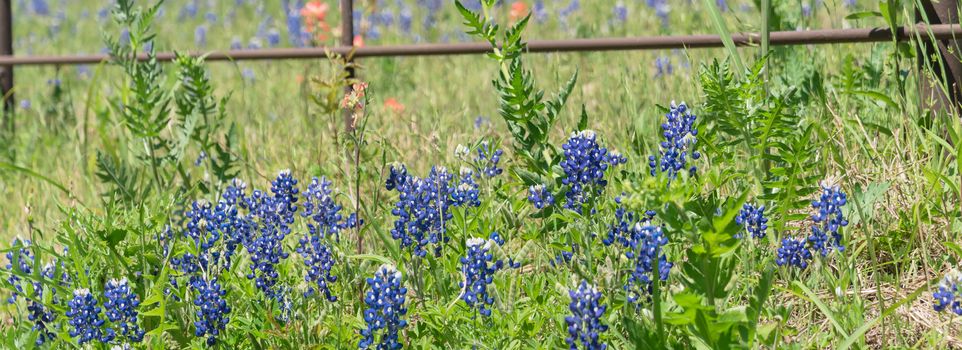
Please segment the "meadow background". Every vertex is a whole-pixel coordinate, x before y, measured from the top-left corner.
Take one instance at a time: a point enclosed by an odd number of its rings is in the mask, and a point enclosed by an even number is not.
[[[932,293],[943,276],[959,265],[961,231],[958,150],[958,115],[946,115],[921,109],[917,90],[919,78],[908,46],[886,43],[777,47],[770,52],[765,90],[794,93],[787,100],[799,126],[815,125],[810,172],[840,178],[843,188],[860,208],[847,207],[846,251],[813,273],[778,272],[764,319],[774,341],[753,344],[758,347],[835,348],[851,335],[856,348],[962,348],[962,322],[934,311]],[[109,217],[111,204],[102,195],[110,186],[97,180],[97,152],[127,153],[123,127],[107,102],[117,97],[123,72],[112,64],[16,68],[16,133],[4,141],[3,160],[36,173],[0,169],[0,240],[9,241],[21,236],[52,243],[77,217],[75,206]],[[358,77],[369,84],[366,117],[367,143],[374,146],[366,174],[383,183],[388,162],[403,162],[412,173],[427,174],[434,164],[456,164],[455,148],[485,138],[504,145],[506,167],[521,165],[510,148],[511,136],[498,114],[497,92],[491,83],[499,67],[484,56],[372,58],[359,60]],[[700,118],[709,95],[699,72],[729,54],[723,49],[528,54],[524,61],[541,87],[553,93],[577,70],[579,80],[559,121],[549,135],[559,145],[578,125],[581,106],[590,114],[590,126],[609,147],[626,155],[628,172],[647,174],[647,155],[657,152],[665,109],[673,101],[686,102]],[[324,175],[345,187],[351,178],[334,135],[344,122],[321,111],[312,99],[321,93],[312,80],[340,73],[340,66],[321,60],[210,63],[206,65],[217,96],[231,95],[225,106],[225,120],[234,127],[240,178],[255,186],[267,185],[283,168],[303,177]],[[229,0],[167,0],[154,21],[156,51],[308,46],[290,32],[301,4],[295,1]],[[525,39],[548,39],[716,33],[709,11],[703,1],[671,0],[577,1],[524,1],[533,14]],[[105,52],[104,35],[117,38],[122,30],[110,20],[111,1],[21,0],[14,2],[14,51],[19,55],[49,55]],[[357,0],[355,23],[364,45],[472,41],[452,0]],[[775,0],[772,31],[887,26],[882,17],[849,15],[880,8],[875,1]],[[788,222],[731,267],[747,285],[758,281],[760,251],[776,251],[784,231],[807,233],[804,224]],[[759,31],[762,24],[758,1],[716,1],[730,31]],[[708,159],[698,167],[723,178],[727,169],[751,169],[734,157]],[[330,1],[328,37],[316,44],[333,44],[339,36],[337,3]],[[390,205],[364,218],[368,224],[391,227]],[[418,326],[422,347],[449,328]],[[6,318],[7,344],[21,344],[24,336],[16,336],[17,316]],[[563,346],[564,328],[556,325],[557,337],[538,338],[546,349]],[[652,184],[628,180],[615,188],[626,192],[651,190]],[[750,64],[763,56],[760,48],[739,48],[740,57]],[[510,21],[511,3],[496,6],[493,15],[500,22]],[[554,271],[545,283],[571,285],[569,273]],[[910,2],[892,11],[903,21],[913,21]],[[537,304],[567,304],[566,295],[560,293]],[[734,185],[718,193],[738,197],[744,189]],[[430,304],[437,320],[446,320],[442,305]],[[530,257],[539,269],[555,256]],[[311,337],[289,340],[295,344],[324,343]],[[202,157],[197,149],[188,149],[187,160]],[[613,343],[629,349],[627,340],[612,337]],[[285,347],[291,344],[266,341],[261,346]],[[505,290],[520,291],[512,278]],[[750,294],[751,287],[739,285],[733,289]],[[700,135],[711,139],[713,130],[703,128]],[[512,192],[519,197],[526,196],[523,187]],[[683,247],[668,250],[677,258]],[[178,339],[176,344],[202,345]],[[516,248],[523,235],[513,236]],[[153,346],[174,340],[154,340]]]

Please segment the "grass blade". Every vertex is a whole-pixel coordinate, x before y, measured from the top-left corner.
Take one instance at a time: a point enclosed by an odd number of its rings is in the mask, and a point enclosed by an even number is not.
[[[746,68],[739,55],[731,35],[723,19],[719,8],[718,8],[714,0],[703,0],[704,3],[708,9],[719,35],[736,66],[738,77],[743,77]]]

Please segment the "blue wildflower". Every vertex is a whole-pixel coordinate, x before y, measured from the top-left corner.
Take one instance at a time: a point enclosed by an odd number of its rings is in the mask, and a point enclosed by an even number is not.
[[[461,176],[457,187],[452,190],[451,195],[451,204],[455,206],[462,206],[477,207],[480,205],[479,194],[479,186],[475,180],[473,174],[475,173],[470,169],[466,168],[462,168],[460,172]]]
[[[493,255],[489,253],[490,247],[489,243],[483,239],[479,238],[471,238],[466,241],[467,249],[466,256],[460,259],[462,266],[462,274],[465,280],[458,285],[462,288],[461,299],[466,303],[468,307],[477,311],[483,316],[491,316],[491,309],[487,306],[493,305],[494,298],[488,294],[488,287],[493,281],[493,275],[500,268],[501,264],[497,263],[492,263]]]
[[[656,78],[665,76],[673,74],[673,66],[669,57],[667,56],[658,56],[654,62],[656,71],[655,76]]]
[[[266,40],[270,48],[271,47],[277,47],[280,43],[280,33],[277,28],[272,28],[267,32],[266,36]]]
[[[304,262],[308,269],[305,279],[310,285],[304,296],[309,296],[318,291],[324,293],[326,299],[332,302],[338,300],[331,292],[328,284],[336,282],[337,278],[331,271],[335,262],[334,255],[327,242],[328,238],[338,239],[340,231],[352,224],[342,219],[340,212],[342,207],[334,202],[332,195],[331,182],[324,177],[319,179],[315,177],[304,193],[304,202],[301,216],[311,218],[312,222],[307,223],[308,231],[301,237],[296,251],[304,258]]]
[[[742,226],[750,234],[752,238],[761,239],[766,236],[767,224],[768,220],[764,215],[765,206],[756,206],[746,203],[735,218],[736,223]],[[740,230],[735,236],[735,238],[741,238],[742,234]]]
[[[628,11],[623,1],[620,1],[615,4],[613,11],[616,20],[620,22],[625,22],[627,19]]]
[[[808,262],[813,258],[811,251],[806,247],[804,239],[796,239],[793,237],[787,237],[782,240],[782,245],[777,251],[776,265],[781,266],[787,265],[804,269],[808,266]]]
[[[841,208],[846,204],[847,199],[846,195],[834,181],[830,179],[820,182],[821,191],[819,199],[812,201],[812,207],[817,211],[812,216],[813,224],[811,228],[812,232],[808,239],[814,249],[818,250],[824,258],[834,248],[843,253],[845,248],[841,241],[843,237],[839,231],[841,227],[847,226],[848,222],[844,217]],[[829,233],[832,237],[830,243]]]
[[[475,159],[475,164],[477,164],[480,169],[483,176],[489,178],[494,177],[502,173],[504,170],[498,167],[503,150],[499,149],[493,151],[489,149],[489,145],[486,141],[481,143],[481,144],[477,151],[478,155]]]
[[[109,321],[120,326],[120,334],[126,337],[130,342],[139,342],[143,340],[145,332],[138,324],[138,313],[137,309],[140,304],[139,297],[133,293],[126,278],[118,280],[111,280],[106,284],[104,295],[107,299],[104,305],[105,312]]]
[[[568,140],[562,147],[564,151],[564,158],[559,164],[566,174],[561,183],[569,187],[564,207],[571,210],[580,211],[581,205],[587,202],[592,195],[600,194],[608,183],[604,177],[605,172],[609,167],[625,163],[627,159],[615,152],[609,152],[607,148],[601,147],[596,140],[596,134],[589,130],[577,132],[573,132]]]
[[[258,224],[258,228],[252,238],[245,243],[251,261],[248,279],[255,280],[255,284],[266,296],[279,302],[285,299],[281,288],[275,288],[280,276],[276,268],[280,261],[289,257],[289,252],[285,251],[283,244],[283,240],[291,231],[295,213],[298,209],[297,205],[299,190],[297,186],[298,181],[291,176],[290,172],[285,170],[279,173],[278,177],[272,182],[270,197],[262,192],[255,190],[247,201],[254,221]]]
[[[528,194],[528,200],[538,209],[542,209],[550,206],[554,204],[554,197],[550,191],[542,184],[538,184],[529,187]]]
[[[489,239],[493,241],[499,245],[499,246],[503,246],[505,243],[505,241],[497,231],[491,231],[493,232],[489,235]]]
[[[32,274],[34,261],[34,257],[31,248],[31,240],[22,240],[19,238],[15,238],[12,244],[13,250],[6,253],[7,262],[5,269],[11,272],[6,281],[16,289],[6,301],[11,304],[16,302],[18,295],[24,293],[20,277],[13,273],[20,273],[26,275]]]
[[[200,337],[207,336],[206,345],[211,346],[217,343],[217,338],[229,322],[229,314],[232,309],[228,306],[225,298],[226,292],[221,286],[215,278],[208,282],[206,279],[199,277],[193,277],[190,284],[195,294],[193,304],[198,308],[195,314],[197,318],[194,323],[195,329],[195,336]]]
[[[933,295],[935,300],[934,311],[941,312],[948,310],[962,317],[962,274],[955,269],[945,276],[938,286],[938,290]]]
[[[66,315],[69,324],[72,328],[69,332],[70,336],[75,338],[79,337],[78,342],[81,345],[94,340],[105,342],[111,341],[114,338],[102,330],[105,322],[101,316],[101,309],[98,305],[97,299],[92,295],[88,289],[78,289],[74,291],[73,299],[68,302],[68,308]]]
[[[400,349],[404,346],[399,342],[398,332],[407,326],[407,321],[403,319],[407,312],[405,301],[407,290],[402,284],[402,274],[392,266],[384,265],[378,269],[373,278],[368,278],[367,282],[371,289],[366,293],[365,300],[367,308],[364,312],[364,317],[367,327],[359,332],[363,338],[358,345],[361,350],[373,346],[377,349]],[[379,342],[375,344],[375,336],[380,333]]]
[[[665,115],[666,121],[662,125],[664,140],[660,144],[660,163],[654,155],[649,156],[650,175],[655,176],[659,171],[668,174],[669,181],[676,178],[679,171],[688,170],[689,174],[693,176],[697,168],[693,165],[689,167],[688,162],[689,152],[692,160],[700,159],[700,153],[693,149],[695,144],[698,131],[694,124],[696,116],[692,114],[684,102],[677,106],[672,100],[670,111]]]
[[[443,167],[434,167],[427,178],[422,179],[408,174],[403,165],[393,165],[386,186],[389,190],[397,190],[399,197],[391,214],[397,217],[391,233],[394,239],[399,240],[402,248],[412,247],[415,255],[423,257],[426,253],[425,246],[434,245],[435,255],[440,254],[441,244],[449,240],[446,234],[446,222],[452,219],[453,215],[450,211],[450,207],[464,205],[477,206],[475,183],[465,182],[465,177],[461,177],[457,186],[453,184],[455,177]]]
[[[608,347],[600,341],[600,335],[608,330],[608,326],[601,321],[607,307],[601,303],[602,294],[593,286],[583,280],[578,288],[569,290],[571,301],[569,308],[572,314],[564,319],[568,327],[569,338],[565,338],[571,349],[602,350]]]

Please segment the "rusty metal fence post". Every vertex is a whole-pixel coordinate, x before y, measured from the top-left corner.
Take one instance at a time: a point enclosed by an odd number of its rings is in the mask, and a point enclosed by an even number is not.
[[[919,74],[919,90],[922,108],[934,111],[949,111],[951,107],[957,111],[962,100],[962,53],[962,36],[957,38],[937,41],[929,40],[929,36],[925,33],[920,33],[920,40],[915,44],[918,50],[917,59],[917,67]],[[921,23],[927,22],[933,25],[942,24],[959,25],[959,9],[957,0],[921,0],[921,8],[916,8],[916,22]],[[930,70],[931,75],[926,73]]]
[[[5,66],[0,66],[0,99],[2,99],[3,107],[2,117],[0,127],[12,134],[14,130],[13,121],[14,106],[13,87],[13,65],[7,65]],[[12,0],[0,0],[0,56],[13,56],[13,51]]]

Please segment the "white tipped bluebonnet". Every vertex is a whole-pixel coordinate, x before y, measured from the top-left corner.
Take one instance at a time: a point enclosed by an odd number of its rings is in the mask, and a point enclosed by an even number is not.
[[[549,207],[554,204],[555,199],[551,192],[542,184],[538,184],[529,187],[528,194],[528,200],[534,205],[536,209],[542,209],[546,207]]]
[[[560,162],[560,166],[564,171],[566,176],[562,178],[562,183],[568,187],[564,207],[571,210],[580,211],[582,206],[593,196],[601,193],[607,184],[605,173],[609,167],[625,163],[627,159],[615,152],[609,152],[607,148],[601,147],[596,140],[596,134],[590,130],[573,132],[567,141],[562,147],[564,154],[564,159]]]
[[[848,222],[844,217],[841,209],[847,202],[846,194],[842,192],[840,188],[833,179],[828,179],[820,183],[821,191],[820,197],[812,202],[812,207],[817,211],[812,216],[813,224],[811,228],[812,232],[808,239],[811,244],[813,249],[819,251],[822,256],[827,256],[833,249],[837,249],[841,253],[845,248],[842,242],[842,235],[839,231],[841,227],[847,226]]]
[[[962,316],[962,274],[957,270],[951,270],[943,279],[939,284],[936,292],[932,293],[935,300],[934,310],[938,312],[948,311],[960,316]]]
[[[490,178],[499,175],[503,172],[503,169],[499,167],[500,158],[503,154],[503,150],[499,149],[490,149],[488,141],[483,141],[477,151],[477,156],[475,159],[475,163],[479,168],[482,176]]]
[[[407,326],[407,321],[403,319],[407,312],[405,305],[407,289],[403,287],[401,273],[395,267],[388,265],[382,265],[375,274],[373,278],[368,278],[367,283],[371,289],[366,293],[365,302],[368,308],[364,312],[364,317],[367,327],[360,331],[362,339],[357,346],[361,349],[366,349],[373,346],[377,349],[400,349],[404,346],[400,343],[398,334],[400,330]]]
[[[297,187],[298,181],[292,177],[289,171],[282,171],[271,184],[271,195],[255,190],[247,201],[247,205],[250,209],[252,221],[257,224],[258,229],[253,233],[251,239],[244,243],[251,259],[250,270],[246,277],[255,281],[255,285],[268,297],[279,302],[283,301],[286,296],[283,292],[284,288],[277,287],[279,276],[276,267],[280,261],[289,257],[289,252],[285,250],[282,243],[285,237],[290,234],[295,214],[298,209],[297,203],[299,192]]]
[[[399,196],[392,213],[396,218],[391,234],[393,238],[399,241],[402,248],[411,247],[416,256],[425,257],[429,244],[433,246],[435,255],[439,255],[442,244],[449,241],[445,224],[453,218],[450,207],[477,207],[480,203],[477,184],[469,172],[459,176],[452,175],[445,167],[433,167],[428,177],[422,179],[409,174],[403,165],[395,164],[390,167],[390,173],[385,184],[387,189],[397,191]]]
[[[216,278],[208,281],[200,277],[193,277],[191,281],[191,286],[195,295],[192,303],[197,307],[195,314],[197,318],[194,323],[195,329],[195,336],[200,337],[207,337],[206,342],[207,346],[212,346],[217,343],[217,338],[224,330],[230,319],[229,316],[232,307],[228,306],[225,298],[226,290],[222,288]]]
[[[803,269],[807,268],[809,262],[813,257],[811,252],[805,243],[805,239],[796,239],[793,237],[787,237],[782,240],[782,245],[777,251],[776,264],[779,266],[788,266]]]
[[[329,283],[336,282],[337,278],[331,271],[335,263],[334,255],[328,243],[330,239],[338,239],[340,231],[358,224],[356,220],[344,220],[339,211],[343,208],[335,202],[332,195],[331,182],[324,177],[319,179],[315,177],[304,193],[303,209],[301,216],[311,218],[312,222],[308,222],[308,230],[299,240],[299,244],[296,250],[302,257],[308,269],[305,280],[310,284],[304,296],[309,296],[319,291],[324,294],[325,298],[332,302],[337,300],[329,288]],[[353,214],[350,218],[357,218]]]
[[[687,170],[693,176],[698,168],[693,165],[689,166],[688,159],[696,160],[700,158],[700,153],[694,150],[698,131],[694,124],[697,117],[691,113],[687,105],[683,102],[677,106],[673,100],[669,111],[665,116],[666,120],[662,125],[664,139],[660,144],[660,159],[653,155],[649,156],[650,175],[654,176],[659,172],[668,174],[669,182],[677,177],[679,172]]]
[[[654,270],[656,262],[658,266],[658,277],[663,281],[668,279],[673,264],[667,260],[662,248],[670,242],[664,234],[662,227],[651,224],[655,215],[655,211],[648,211],[643,215],[639,216],[623,207],[621,195],[614,200],[618,205],[615,214],[616,222],[609,225],[609,231],[607,237],[601,240],[606,245],[617,243],[626,249],[624,253],[626,258],[631,259],[633,266],[624,287],[627,293],[627,302],[632,303],[638,303],[649,299],[653,281],[655,277]]]
[[[109,342],[114,338],[108,333],[112,333],[112,330],[106,333],[102,329],[105,322],[101,315],[102,308],[98,306],[98,300],[90,293],[89,289],[78,289],[74,290],[73,297],[68,303],[68,309],[65,316],[69,319],[68,323],[71,327],[69,334],[71,337],[78,338],[78,343],[82,345],[88,342],[93,341]]]
[[[138,324],[138,313],[137,309],[140,304],[139,297],[132,291],[126,278],[118,280],[114,279],[109,281],[106,285],[104,295],[107,300],[104,304],[105,312],[109,321],[120,328],[120,334],[131,342],[139,342],[143,340],[145,332]]]
[[[491,311],[489,306],[493,304],[494,298],[488,294],[489,285],[493,282],[493,276],[496,271],[500,269],[502,265],[500,261],[493,263],[493,256],[490,252],[490,246],[489,242],[481,238],[472,238],[467,240],[466,244],[467,248],[466,256],[460,259],[462,266],[462,274],[465,280],[459,283],[462,290],[461,299],[466,303],[469,308],[476,310],[483,316],[491,316]]]
[[[746,203],[735,218],[736,223],[742,226],[746,232],[748,232],[752,238],[759,239],[764,238],[766,235],[768,219],[764,216],[765,206],[757,206]],[[742,231],[739,231],[735,236],[735,238],[742,238]]]
[[[577,289],[568,290],[571,301],[569,308],[572,314],[565,318],[568,329],[569,336],[566,340],[570,349],[601,350],[606,349],[607,345],[601,342],[600,335],[608,330],[608,326],[603,323],[601,319],[606,310],[606,306],[601,303],[602,294],[593,286],[583,280]]]

